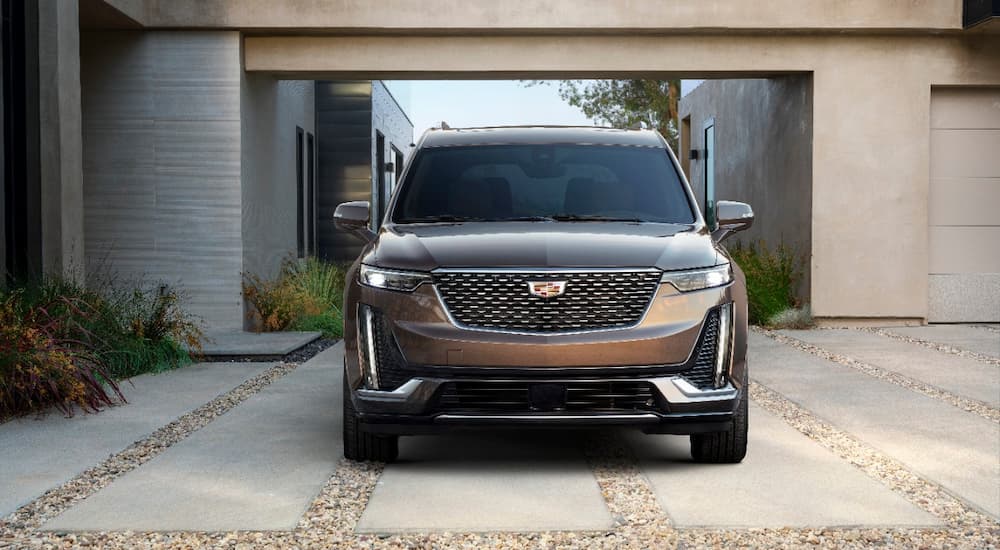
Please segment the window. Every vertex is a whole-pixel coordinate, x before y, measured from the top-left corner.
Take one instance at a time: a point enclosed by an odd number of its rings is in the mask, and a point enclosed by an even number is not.
[[[486,145],[466,147],[445,147],[421,151],[413,161],[399,197],[393,219],[398,223],[415,223],[443,218],[498,221],[540,217],[602,219],[690,224],[695,222],[691,203],[666,150],[650,147],[570,145]]]
[[[307,175],[306,198],[307,249],[308,253],[314,255],[317,253],[316,235],[316,225],[317,221],[316,208],[315,167],[315,142],[313,133],[307,133],[307,158],[306,171]]]
[[[705,148],[704,152],[705,156],[704,185],[704,212],[706,223],[710,228],[714,228],[716,223],[715,172],[715,136],[714,119],[710,119],[705,122],[704,130]]]
[[[376,206],[376,214],[373,218],[373,229],[378,227],[383,219],[387,205],[388,199],[388,194],[386,190],[385,163],[385,137],[380,132],[376,132],[376,157],[375,162],[376,178],[375,176],[374,202]]]
[[[389,145],[393,153],[394,161],[394,176],[391,191],[393,193],[400,180],[403,168],[404,160],[403,154],[395,146]]]
[[[295,152],[296,174],[296,227],[297,255],[300,259],[305,256],[304,205],[304,188],[303,165],[303,129],[300,127],[296,127],[296,147]]]

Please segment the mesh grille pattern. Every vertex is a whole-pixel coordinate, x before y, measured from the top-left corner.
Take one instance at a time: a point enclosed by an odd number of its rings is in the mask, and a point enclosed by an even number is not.
[[[529,400],[529,382],[495,382],[462,381],[446,383],[438,402],[439,410],[449,411],[484,412],[528,412],[532,409]],[[655,409],[655,401],[650,383],[639,381],[605,381],[597,382],[581,381],[566,383],[566,402],[562,410],[568,411],[617,412]]]
[[[709,389],[715,387],[715,360],[719,330],[719,309],[714,309],[708,315],[698,344],[695,360],[693,366],[681,374],[686,380],[699,389]]]
[[[379,389],[389,391],[394,390],[410,379],[410,375],[405,370],[405,361],[393,336],[388,323],[380,312],[373,311],[373,326],[376,362],[376,370],[378,374]]]
[[[637,324],[647,309],[660,280],[660,272],[590,272],[574,273],[557,271],[532,273],[462,273],[452,272],[435,274],[435,283],[454,319],[465,326],[480,328],[529,332],[558,332],[628,327]],[[566,281],[565,292],[560,296],[544,298],[529,293],[529,282]]]

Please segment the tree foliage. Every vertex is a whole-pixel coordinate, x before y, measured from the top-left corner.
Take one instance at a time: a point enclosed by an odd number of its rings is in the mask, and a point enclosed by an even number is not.
[[[571,105],[580,108],[584,114],[597,122],[620,128],[626,128],[640,122],[662,133],[676,153],[678,146],[678,102],[680,95],[680,79],[667,80],[557,80],[560,97]],[[549,85],[549,81],[529,81],[528,85]]]

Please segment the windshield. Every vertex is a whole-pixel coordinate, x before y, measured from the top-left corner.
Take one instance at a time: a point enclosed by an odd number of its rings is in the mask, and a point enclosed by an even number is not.
[[[489,145],[423,149],[417,156],[400,191],[393,215],[394,223],[536,220],[574,221],[625,221],[691,224],[696,221],[687,195],[666,150],[650,147],[582,145]]]

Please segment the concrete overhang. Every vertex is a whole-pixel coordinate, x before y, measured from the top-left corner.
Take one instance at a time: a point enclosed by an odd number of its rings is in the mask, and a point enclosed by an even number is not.
[[[809,72],[813,70],[809,56],[803,55],[800,48],[786,48],[772,37],[701,36],[696,39],[684,36],[434,36],[261,36],[247,35],[243,37],[244,69],[249,72],[265,72],[292,79],[387,79],[440,78],[487,79],[576,78],[750,78]]]
[[[962,30],[962,0],[907,2],[896,0],[763,0],[752,2],[742,0],[646,0],[624,3],[604,0],[520,0],[511,3],[492,0],[385,0],[378,1],[333,0],[88,0],[88,4],[106,4],[147,28],[226,29],[279,34],[473,34],[488,33],[519,34],[615,34],[689,32],[842,33],[945,32]]]

